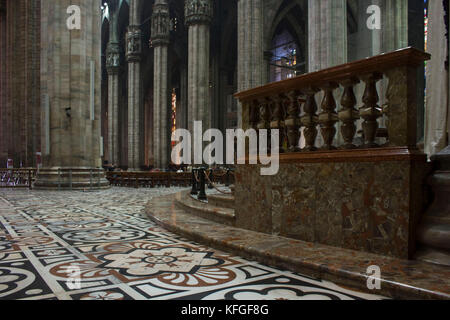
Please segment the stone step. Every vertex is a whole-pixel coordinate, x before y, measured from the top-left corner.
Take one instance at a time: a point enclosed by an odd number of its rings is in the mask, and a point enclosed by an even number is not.
[[[418,249],[415,256],[416,259],[419,260],[447,267],[450,267],[450,251],[437,249],[430,247],[425,247],[425,246]]]
[[[225,194],[215,194],[213,195],[208,195],[208,203],[211,205],[219,207],[233,209],[234,211],[235,205],[235,200],[234,196]]]
[[[235,226],[235,214],[234,209],[223,207],[216,206],[212,204],[208,203],[201,202],[197,200],[192,198],[189,192],[181,192],[176,195],[175,204],[177,207],[186,210],[186,212],[218,223],[224,224],[228,226]]]
[[[146,212],[150,219],[159,225],[170,231],[211,247],[274,267],[285,269],[318,279],[327,280],[351,289],[398,299],[450,299],[450,272],[448,267],[444,267],[420,261],[411,261],[334,247],[250,231],[212,221],[192,214],[178,206],[174,206],[176,199],[180,200],[182,195],[176,194],[152,199],[146,206]],[[367,284],[369,266],[379,266],[381,270],[381,290],[369,290]]]

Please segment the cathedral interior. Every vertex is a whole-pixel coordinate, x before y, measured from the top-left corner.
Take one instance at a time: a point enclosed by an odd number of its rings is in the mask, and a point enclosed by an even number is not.
[[[0,0],[0,300],[385,300],[450,300],[450,200],[449,0]],[[218,137],[234,132],[234,143],[215,148],[209,163],[201,147],[217,145]],[[263,151],[276,163],[276,174],[262,174],[268,163]],[[200,142],[188,143],[187,137],[195,137],[197,123],[202,123]],[[189,146],[174,158],[178,143]],[[212,131],[216,140],[204,138]],[[182,141],[173,138],[184,132]]]

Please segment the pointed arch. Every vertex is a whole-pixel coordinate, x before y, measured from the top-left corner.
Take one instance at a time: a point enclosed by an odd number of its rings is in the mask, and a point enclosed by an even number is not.
[[[307,32],[308,20],[308,0],[285,0],[280,3],[277,11],[272,20],[266,41],[266,46],[269,50],[267,53],[270,60],[270,75],[271,81],[283,80],[286,77],[295,75],[299,73],[306,72],[307,68],[306,64],[308,53],[308,36]]]

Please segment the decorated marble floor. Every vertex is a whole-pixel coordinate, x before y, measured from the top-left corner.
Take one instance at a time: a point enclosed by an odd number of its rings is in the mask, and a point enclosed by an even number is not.
[[[325,281],[321,281],[290,272],[276,269],[221,252],[192,242],[158,227],[146,217],[143,211],[145,204],[152,198],[181,191],[177,188],[165,189],[131,189],[113,188],[105,191],[95,192],[51,192],[20,190],[0,190],[0,299],[69,300],[136,300],[156,299],[207,300],[325,300],[379,299],[383,297],[355,292]]]

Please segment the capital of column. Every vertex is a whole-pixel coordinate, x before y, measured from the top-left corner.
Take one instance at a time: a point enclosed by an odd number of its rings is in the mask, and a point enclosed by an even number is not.
[[[169,7],[167,3],[157,2],[153,7],[153,12],[151,20],[151,44],[153,47],[163,45],[168,45],[170,41],[170,20]]]
[[[139,61],[141,60],[142,48],[142,31],[141,31],[139,26],[130,26],[129,25],[128,30],[126,37],[127,41],[127,51],[126,56],[128,61],[131,62],[135,61]]]
[[[110,42],[107,49],[106,54],[106,67],[109,74],[117,74],[120,66],[120,49],[119,44],[120,43]]]
[[[212,20],[213,16],[213,6],[211,0],[185,0],[185,21],[187,26],[195,24],[210,24]]]

